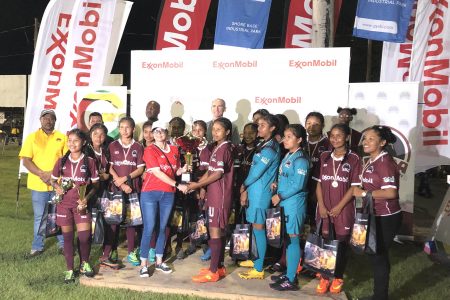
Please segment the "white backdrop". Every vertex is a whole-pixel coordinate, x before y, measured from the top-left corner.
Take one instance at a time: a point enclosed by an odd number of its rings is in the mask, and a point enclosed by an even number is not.
[[[224,51],[216,50],[182,51],[167,50],[163,51],[131,51],[131,116],[139,123],[146,120],[145,107],[149,100],[155,100],[161,104],[160,119],[167,122],[173,117],[180,116],[189,124],[196,119],[211,120],[211,101],[216,98],[224,98],[228,107],[224,115],[237,125],[240,130],[251,118],[252,113],[259,108],[265,108],[274,113],[285,113],[292,122],[303,122],[306,114],[312,111],[319,111],[326,115],[335,115],[337,106],[345,106],[347,102],[350,54],[349,48],[319,48],[315,49],[292,49],[232,50]]]

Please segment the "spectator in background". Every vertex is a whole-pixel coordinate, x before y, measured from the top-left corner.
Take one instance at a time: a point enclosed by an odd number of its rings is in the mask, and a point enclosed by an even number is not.
[[[62,133],[55,130],[56,115],[53,110],[43,109],[40,115],[41,128],[27,136],[19,155],[19,157],[30,173],[28,175],[27,187],[31,190],[32,203],[34,216],[34,235],[30,255],[33,257],[41,254],[44,250],[44,236],[38,235],[39,228],[42,218],[46,217],[48,203],[55,192],[50,184],[51,173],[56,162],[60,158],[67,152],[67,137]],[[57,235],[59,252],[62,253],[64,244],[62,235]]]
[[[225,100],[218,98],[214,100],[212,102],[211,110],[213,119],[211,121],[207,122],[207,132],[206,137],[208,141],[209,142],[213,142],[212,129],[213,121],[221,117],[223,117],[223,115],[226,110],[226,105]],[[240,142],[240,136],[237,128],[233,123],[232,125],[231,142],[237,146]]]
[[[158,117],[160,112],[160,104],[153,100],[151,100],[147,103],[145,113],[146,113],[147,121],[149,121],[152,123],[158,121]],[[143,123],[138,123],[135,128],[134,135],[133,135],[135,140],[140,141],[143,139]]]
[[[100,124],[104,125],[104,123],[102,115],[98,112],[92,112],[89,116],[88,122],[87,127],[88,125],[88,130],[90,131],[93,125],[96,124]],[[106,128],[106,133],[105,142],[107,147],[112,141],[113,143],[114,139],[111,137],[107,135],[108,131]],[[90,137],[90,135],[88,132],[88,137]]]

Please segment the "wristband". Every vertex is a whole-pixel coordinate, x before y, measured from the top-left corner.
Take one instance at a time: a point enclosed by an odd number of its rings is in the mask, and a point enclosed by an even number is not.
[[[174,187],[178,188],[179,184],[179,183],[175,181],[174,186]]]

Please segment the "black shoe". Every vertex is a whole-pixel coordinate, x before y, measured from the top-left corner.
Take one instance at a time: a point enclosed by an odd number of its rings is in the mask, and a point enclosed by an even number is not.
[[[286,267],[277,262],[278,263],[275,263],[271,266],[268,268],[268,270],[270,273],[280,272],[284,272],[286,271]]]
[[[140,272],[140,277],[143,278],[148,278],[149,276],[149,274],[148,267],[141,267]]]
[[[177,255],[176,254],[177,259],[183,259],[187,257],[187,256],[184,250],[182,248],[178,250]]]
[[[297,284],[293,282],[290,282],[288,278],[286,277],[287,278],[283,281],[279,283],[276,283],[270,284],[270,287],[275,290],[280,291],[295,291],[299,290],[299,288]]]
[[[283,273],[279,275],[274,275],[270,276],[270,279],[274,282],[276,282],[282,279],[287,278],[286,273]]]

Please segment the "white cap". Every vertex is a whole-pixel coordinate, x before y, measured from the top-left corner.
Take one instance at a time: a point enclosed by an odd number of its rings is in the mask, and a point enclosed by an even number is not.
[[[160,129],[166,130],[167,132],[167,127],[166,123],[158,120],[159,121],[154,122],[152,125],[152,132],[159,128]]]

